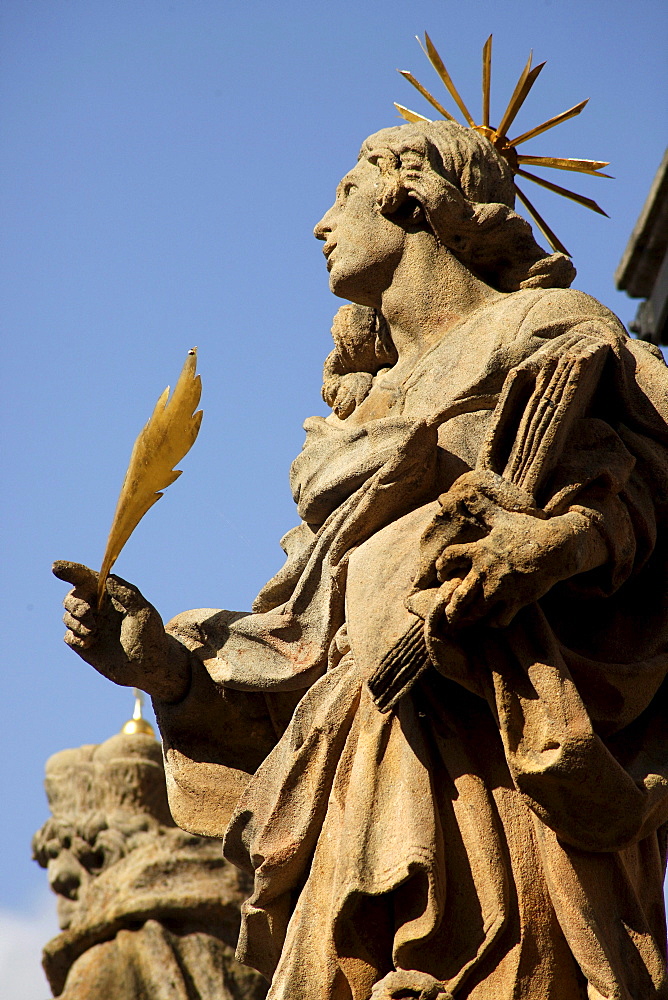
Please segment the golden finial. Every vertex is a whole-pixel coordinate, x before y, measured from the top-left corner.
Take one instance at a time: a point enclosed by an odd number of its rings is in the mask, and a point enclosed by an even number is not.
[[[498,126],[494,129],[490,124],[490,106],[492,39],[491,34],[483,47],[482,94],[482,124],[477,126],[457,90],[440,56],[426,31],[425,44],[419,43],[470,127],[486,137],[508,162],[514,173],[607,217],[605,213],[595,201],[533,174],[524,169],[525,165],[573,171],[600,177],[611,177],[599,171],[609,163],[602,161],[526,155],[518,154],[516,147],[523,143],[579,114],[587,104],[587,100],[512,139],[508,138],[507,133],[545,63],[533,67],[531,53]],[[515,192],[531,215],[553,249],[571,256],[523,192],[514,184]],[[399,71],[446,120],[457,121],[409,71]],[[395,102],[399,114],[408,122],[430,122],[431,120]]]
[[[142,717],[143,693],[139,689],[133,688],[135,703],[132,718],[126,722],[122,728],[121,733],[127,735],[144,734],[155,737],[154,729],[149,722]]]

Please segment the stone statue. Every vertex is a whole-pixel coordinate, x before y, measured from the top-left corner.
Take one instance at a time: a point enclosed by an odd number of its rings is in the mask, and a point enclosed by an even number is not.
[[[324,394],[336,412],[306,420],[306,444],[292,466],[291,483],[301,523],[282,540],[288,561],[246,614],[206,609],[181,614],[166,626],[136,588],[112,576],[102,611],[93,610],[96,573],[75,564],[57,563],[56,573],[76,586],[66,599],[67,641],[84,659],[117,683],[141,687],[152,695],[163,737],[171,812],[183,828],[224,838],[224,855],[255,878],[253,894],[244,905],[237,957],[271,979],[270,1000],[601,1000],[646,1000],[668,996],[663,881],[668,825],[668,609],[668,369],[647,345],[631,340],[608,309],[570,286],[575,271],[565,254],[545,254],[513,207],[512,170],[484,136],[450,122],[418,123],[383,130],[365,141],[356,166],[340,181],[335,203],[318,225],[333,293],[354,303],[335,319],[335,350],[326,363]]]
[[[258,973],[240,967],[233,957],[239,926],[239,907],[251,886],[249,880],[222,859],[219,842],[178,830],[169,814],[161,749],[154,736],[118,734],[102,744],[60,751],[46,763],[46,787],[52,816],[32,839],[35,858],[48,872],[50,885],[58,896],[58,916],[62,932],[44,947],[43,964],[54,995],[64,1000],[259,1000],[266,995],[266,982]]]

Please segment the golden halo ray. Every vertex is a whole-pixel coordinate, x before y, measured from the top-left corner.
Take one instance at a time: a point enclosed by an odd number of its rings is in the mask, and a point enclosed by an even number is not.
[[[573,171],[584,173],[594,176],[612,179],[611,175],[600,172],[603,168],[609,164],[605,161],[597,161],[567,158],[547,157],[518,154],[517,159],[519,164],[538,166],[545,166],[557,169]]]
[[[539,228],[550,244],[553,249],[562,253],[570,257],[570,253],[561,242],[553,231],[548,225],[528,198],[515,183],[514,187],[516,194],[519,199],[525,206],[528,211],[534,219]]]
[[[431,94],[409,71],[401,70],[397,71],[412,84],[431,105],[447,119],[453,121],[457,121]]]
[[[570,109],[529,130],[518,137],[508,141],[510,145],[516,146],[552,128],[581,113],[589,99],[586,99]]]
[[[589,209],[607,217],[607,215],[593,199],[580,195],[543,178],[539,177],[518,167],[517,174],[532,181],[537,184],[553,192],[561,195],[580,204]]]
[[[394,101],[394,107],[398,110],[400,115],[409,123],[417,123],[421,122],[430,123],[434,120],[428,118],[401,105]]]
[[[423,50],[431,63],[460,109],[464,117],[467,121],[470,127],[474,127],[474,121],[464,102],[456,88],[439,54],[433,44],[428,34],[425,31],[425,41],[426,49],[423,45]]]
[[[482,123],[484,127],[489,128],[490,122],[491,73],[492,43],[492,35],[490,34],[483,48],[483,61],[482,84],[483,97],[482,118]]]

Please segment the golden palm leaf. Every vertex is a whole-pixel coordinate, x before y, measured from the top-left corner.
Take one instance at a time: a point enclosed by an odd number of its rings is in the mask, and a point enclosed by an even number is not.
[[[171,397],[169,385],[162,393],[149,420],[135,441],[129,464],[117,503],[98,580],[98,608],[102,604],[107,576],[127,540],[143,516],[163,495],[162,491],[182,474],[174,467],[190,450],[198,434],[203,411],[194,412],[201,398],[201,378],[196,374],[197,354],[195,347],[189,353]]]

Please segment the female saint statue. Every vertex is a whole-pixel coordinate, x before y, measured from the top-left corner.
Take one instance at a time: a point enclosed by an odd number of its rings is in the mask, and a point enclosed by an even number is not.
[[[269,1000],[650,1000],[668,997],[663,881],[668,827],[668,518],[668,370],[650,347],[630,339],[617,319],[593,298],[569,288],[575,272],[567,256],[542,252],[527,223],[515,213],[511,169],[486,137],[446,121],[392,127],[369,137],[314,234],[323,241],[332,292],[352,303],[335,326],[338,354],[328,360],[326,391],[336,412],[307,419],[305,448],[292,465],[291,483],[301,523],[282,540],[288,561],[246,614],[206,609],[181,614],[166,626],[135,587],[110,576],[103,610],[94,609],[96,574],[76,564],[57,563],[57,575],[75,585],[66,602],[67,643],[104,675],[152,694],[162,734],[172,812],[179,826],[223,838],[225,856],[254,877],[254,892],[244,906],[238,958],[271,979]]]

